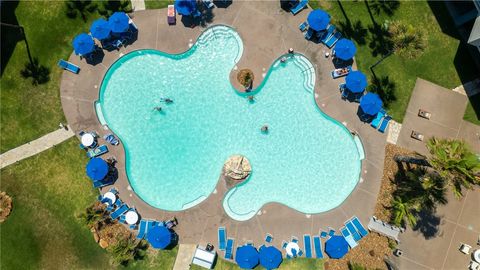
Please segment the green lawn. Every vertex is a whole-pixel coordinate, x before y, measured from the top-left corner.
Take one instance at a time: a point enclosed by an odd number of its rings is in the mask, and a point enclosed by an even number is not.
[[[324,270],[323,260],[317,259],[296,258],[298,259],[286,260],[285,258],[279,269],[290,270]],[[218,259],[215,265],[214,269],[219,270],[241,270],[236,264],[226,261],[222,259]],[[193,265],[190,270],[201,270],[205,268],[203,268]],[[258,266],[254,269],[265,269],[264,267]]]
[[[46,2],[34,1],[21,1],[15,9],[16,2],[2,2],[2,17],[6,13],[10,13],[9,20],[15,14],[17,22],[24,27],[32,56],[38,58],[40,63],[50,69],[50,81],[44,85],[33,86],[30,81],[20,76],[20,71],[28,60],[25,44],[22,40],[17,43],[1,77],[1,123],[1,131],[0,152],[6,151],[43,135],[58,128],[58,124],[65,121],[59,95],[60,82],[62,70],[56,67],[57,61],[62,58],[66,60],[73,50],[71,44],[74,36],[82,32],[87,32],[93,18],[99,15],[90,16],[86,23],[79,19],[70,19],[65,15],[66,11],[65,3],[60,1],[50,1]],[[6,39],[15,38],[16,31],[9,28]],[[3,17],[1,21],[8,20]]]
[[[166,8],[169,4],[173,4],[174,1],[172,0],[166,0],[168,1],[162,0],[146,0],[145,3],[146,9],[155,9]]]
[[[13,211],[11,215],[0,227],[1,238],[0,246],[2,257],[1,261],[2,269],[57,269],[61,267],[67,269],[99,269],[112,268],[109,262],[109,255],[94,242],[91,231],[75,216],[96,200],[98,192],[92,188],[90,180],[85,176],[85,166],[87,159],[83,151],[78,150],[78,142],[76,138],[72,139],[38,155],[1,170],[1,183],[2,191],[6,191],[13,199]],[[130,265],[134,269],[171,269],[175,260],[177,249],[170,251],[160,251],[149,255],[146,260]]]
[[[387,20],[391,21],[398,20],[424,30],[427,38],[427,48],[421,56],[413,60],[394,55],[389,57],[374,69],[377,77],[388,76],[390,82],[395,85],[395,99],[387,105],[388,112],[398,121],[402,121],[417,77],[422,78],[451,89],[478,76],[473,65],[469,59],[470,55],[460,43],[454,29],[452,29],[453,23],[448,15],[442,2],[410,1],[398,1],[398,7],[393,10],[393,14],[389,15],[383,8],[394,1],[377,1],[370,1],[368,5],[363,1],[341,1],[330,1],[310,2],[313,7],[320,7],[331,13],[332,21],[343,34],[354,40],[357,45],[358,50],[355,58],[359,69],[368,75],[370,83],[373,76],[369,67],[381,58],[381,54],[375,52],[382,49],[382,44],[378,44],[379,36],[374,34],[373,21],[380,26]],[[353,27],[347,27],[347,17]],[[343,13],[341,7],[343,7],[345,15]],[[368,14],[370,9],[372,16]]]

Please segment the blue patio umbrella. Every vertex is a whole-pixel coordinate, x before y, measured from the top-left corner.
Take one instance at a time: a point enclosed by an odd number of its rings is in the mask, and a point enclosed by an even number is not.
[[[343,236],[335,235],[328,240],[327,241],[325,245],[325,251],[329,256],[331,258],[335,259],[339,259],[343,257],[348,251],[348,247],[349,247],[347,242]]]
[[[149,229],[147,235],[147,239],[153,248],[161,249],[165,249],[168,245],[169,246],[172,240],[172,234],[166,227],[162,226],[153,226],[155,227]]]
[[[355,54],[357,50],[356,46],[355,45],[351,40],[342,38],[336,44],[334,49],[335,53],[335,56],[343,60],[348,60],[352,59]]]
[[[78,35],[74,38],[73,43],[74,50],[77,55],[85,55],[92,52],[94,50],[95,46],[93,38],[89,35],[85,33],[83,33]]]
[[[108,20],[109,25],[110,29],[113,33],[122,33],[128,30],[129,26],[129,19],[128,15],[124,12],[116,12],[112,14]]]
[[[279,267],[279,266],[282,262],[282,253],[278,249],[273,246],[270,246],[266,247],[260,248],[259,256],[260,260],[260,264],[267,269],[274,269]]]
[[[175,0],[174,4],[175,8],[179,14],[187,16],[193,14],[197,9],[197,4],[195,0]]]
[[[86,167],[86,172],[89,177],[94,181],[99,181],[105,178],[105,177],[108,173],[109,168],[108,165],[103,159],[99,158],[92,158],[88,163]]]
[[[111,30],[110,29],[109,23],[105,20],[101,18],[102,19],[98,19],[93,22],[90,28],[91,35],[99,40],[102,40],[108,38],[110,35]]]
[[[377,94],[373,93],[368,93],[360,99],[360,107],[365,114],[371,115],[375,115],[382,109],[383,103],[381,99]]]
[[[326,12],[320,9],[317,9],[310,12],[307,18],[307,21],[310,29],[317,31],[325,30],[327,27],[330,21],[330,15]]]
[[[259,264],[259,256],[258,252],[254,246],[246,245],[245,246],[237,247],[235,260],[240,268],[248,269],[252,269]]]
[[[346,87],[353,93],[360,93],[364,91],[367,85],[367,78],[362,72],[358,71],[352,71],[347,75],[345,79],[346,83]]]

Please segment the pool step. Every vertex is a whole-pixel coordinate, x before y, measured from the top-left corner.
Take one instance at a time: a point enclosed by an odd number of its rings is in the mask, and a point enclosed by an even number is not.
[[[235,63],[236,63],[240,60],[243,50],[243,43],[240,37],[237,32],[236,32],[228,26],[219,25],[217,26],[211,27],[204,31],[200,37],[197,41],[197,46],[202,46],[216,39],[221,38],[230,38],[234,37],[237,42],[238,48],[238,52],[236,57],[235,58]]]
[[[301,71],[304,75],[304,86],[309,93],[313,93],[316,75],[315,74],[315,69],[311,62],[303,56],[296,55],[294,63],[300,68]]]

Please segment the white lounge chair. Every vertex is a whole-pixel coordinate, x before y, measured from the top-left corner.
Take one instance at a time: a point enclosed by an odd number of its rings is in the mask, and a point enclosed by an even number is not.
[[[469,270],[479,270],[480,268],[480,264],[475,261],[471,261],[469,265]]]
[[[467,254],[467,255],[470,254],[470,249],[473,248],[469,245],[464,243],[462,243],[459,249],[462,253]]]

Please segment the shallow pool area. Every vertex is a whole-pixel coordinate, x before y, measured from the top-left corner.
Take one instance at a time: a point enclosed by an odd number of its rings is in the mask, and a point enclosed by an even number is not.
[[[255,101],[250,103],[244,94],[238,94],[230,84],[229,74],[241,57],[243,50],[241,39],[233,29],[225,26],[213,26],[204,32],[190,50],[182,54],[172,55],[153,50],[141,50],[127,54],[114,63],[107,73],[100,89],[100,98],[96,107],[97,113],[113,132],[121,139],[126,151],[127,173],[130,184],[139,197],[152,206],[165,210],[176,211],[187,209],[201,203],[215,190],[225,159],[234,154],[241,154],[248,158],[252,166],[252,173],[248,180],[227,193],[223,201],[223,206],[228,215],[237,220],[246,220],[254,216],[263,205],[270,202],[280,203],[302,212],[312,214],[330,210],[343,202],[355,187],[359,179],[363,149],[342,125],[321,112],[315,103],[313,92],[315,77],[314,67],[306,58],[298,54],[289,56],[285,64],[277,60],[267,73],[263,84],[254,91]],[[269,134],[264,134],[259,130],[265,124],[269,126]],[[161,98],[171,98],[174,103],[166,104]]]

